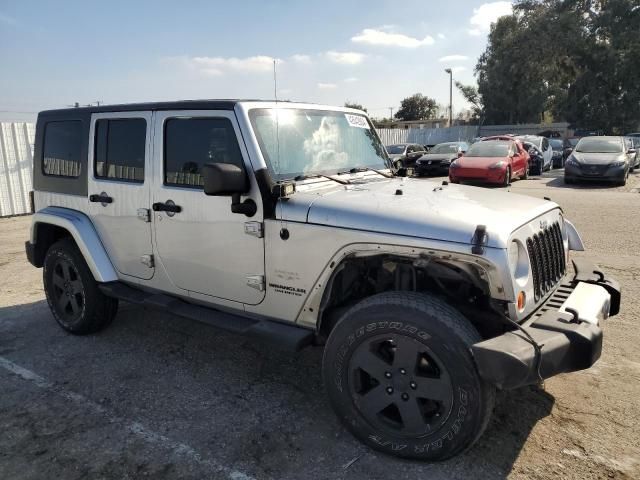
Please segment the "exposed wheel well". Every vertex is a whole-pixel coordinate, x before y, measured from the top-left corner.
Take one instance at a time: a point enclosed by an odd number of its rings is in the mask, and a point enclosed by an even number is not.
[[[73,238],[69,231],[62,227],[56,225],[45,223],[38,223],[34,225],[35,235],[34,260],[36,267],[42,267],[44,264],[44,259],[50,246],[62,238],[69,237]]]
[[[363,299],[382,292],[401,291],[430,292],[437,295],[449,304],[460,311],[473,323],[484,338],[492,337],[503,330],[502,322],[490,305],[489,287],[477,268],[469,264],[453,260],[447,261],[437,259],[404,257],[386,254],[361,257],[355,256],[348,257],[336,268],[325,289],[318,317],[318,333],[320,339],[326,338],[337,322],[348,309]]]

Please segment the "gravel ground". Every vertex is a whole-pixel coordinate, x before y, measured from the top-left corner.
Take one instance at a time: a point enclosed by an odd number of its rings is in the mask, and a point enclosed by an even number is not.
[[[64,333],[51,318],[41,287],[41,271],[27,264],[23,251],[30,221],[28,217],[0,219],[0,479],[173,478],[289,479],[316,478],[382,479],[445,478],[640,478],[640,373],[638,320],[640,309],[640,258],[637,254],[640,222],[640,174],[633,175],[627,187],[565,187],[557,171],[539,178],[514,182],[511,190],[539,197],[548,196],[560,204],[582,234],[588,250],[580,255],[596,262],[618,278],[623,288],[622,312],[606,325],[603,358],[588,371],[555,377],[543,385],[500,394],[490,426],[478,444],[467,454],[443,463],[430,464],[402,461],[374,453],[357,442],[339,425],[325,398],[320,376],[321,350],[313,347],[294,356],[265,349],[258,344],[197,323],[123,304],[112,327],[96,335],[78,338]]]

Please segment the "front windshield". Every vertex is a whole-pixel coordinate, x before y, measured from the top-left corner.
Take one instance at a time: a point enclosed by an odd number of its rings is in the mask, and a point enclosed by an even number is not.
[[[559,139],[551,139],[549,140],[553,150],[562,150],[563,148],[563,141]]]
[[[431,149],[428,153],[439,154],[454,153],[458,153],[459,149],[458,145],[456,144],[439,144],[441,145],[437,145]]]
[[[510,155],[511,142],[493,141],[484,141],[472,144],[465,156],[468,157],[505,157]]]
[[[356,168],[366,168],[381,169],[388,168],[385,150],[365,116],[343,112],[323,110],[277,108],[279,109],[255,109],[250,111],[250,119],[264,158],[271,173],[278,180],[294,178],[300,176],[308,176],[341,172]]]
[[[623,153],[622,142],[616,138],[604,138],[590,137],[588,138],[582,138],[578,143],[576,147],[576,152],[587,153]]]
[[[388,153],[391,154],[403,154],[406,147],[405,145],[389,145],[385,147]]]

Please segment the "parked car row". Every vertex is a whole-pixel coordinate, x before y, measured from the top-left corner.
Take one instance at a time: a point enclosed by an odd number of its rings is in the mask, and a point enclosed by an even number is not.
[[[406,143],[390,145],[386,148],[396,170],[403,168],[413,168],[416,175],[437,174],[448,174],[451,182],[456,183],[463,181],[480,182],[507,185],[515,178],[527,179],[530,173],[539,175],[553,168],[564,168],[565,183],[572,183],[579,180],[611,180],[624,186],[629,173],[640,166],[640,133],[623,137],[589,136],[564,139],[543,137],[539,135],[503,135],[478,138],[471,144],[462,141],[441,143],[429,148],[419,144]]]

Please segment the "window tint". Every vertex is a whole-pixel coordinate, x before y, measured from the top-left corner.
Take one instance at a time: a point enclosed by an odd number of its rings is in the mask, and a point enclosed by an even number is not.
[[[544,138],[543,137],[542,143],[542,147],[543,151],[546,151],[549,147],[549,143],[548,139]]]
[[[79,121],[57,121],[47,123],[45,127],[42,168],[45,175],[51,175],[69,177],[79,177],[81,170],[82,128],[82,123]]]
[[[146,136],[146,120],[139,118],[129,119],[101,119],[96,122],[95,135],[95,177],[100,178],[138,182],[144,182],[144,171]]]
[[[244,169],[242,158],[236,136],[230,121],[225,118],[173,118],[167,120],[165,124],[164,155],[164,183],[170,185],[197,187],[202,187],[203,179],[201,174],[202,166],[207,163],[231,163]]]

